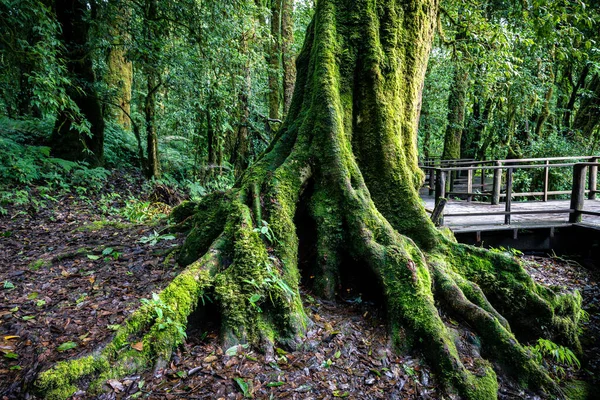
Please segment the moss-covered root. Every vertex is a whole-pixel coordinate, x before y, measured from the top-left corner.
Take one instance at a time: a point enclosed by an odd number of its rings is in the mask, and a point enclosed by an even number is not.
[[[40,374],[36,382],[36,387],[42,395],[49,399],[67,399],[79,389],[78,385],[83,382],[91,382],[87,393],[98,393],[107,379],[118,378],[145,368],[156,360],[165,360],[169,358],[172,350],[184,340],[188,315],[195,309],[199,300],[212,284],[212,276],[220,262],[225,240],[221,236],[206,254],[180,274],[161,292],[145,302],[118,330],[114,338],[106,347],[94,354],[83,358],[61,362],[52,368]]]
[[[301,303],[297,280],[293,281],[286,277],[284,266],[280,258],[270,254],[261,235],[272,241],[276,240],[272,231],[261,232],[254,227],[249,207],[240,200],[234,200],[231,205],[231,213],[226,232],[231,232],[233,246],[231,263],[214,277],[214,290],[216,299],[220,307],[222,325],[221,332],[224,345],[229,346],[241,343],[248,343],[261,346],[267,353],[275,340],[294,342],[304,331],[308,321]]]
[[[578,293],[560,293],[535,283],[516,259],[505,254],[453,243],[448,243],[443,251],[438,254],[433,253],[431,257],[446,260],[452,270],[467,281],[475,284],[485,295],[493,309],[506,318],[515,333],[522,341],[533,340],[543,337],[569,347],[579,354],[581,353],[579,334],[580,319],[582,314],[581,297]],[[493,311],[475,300],[474,293],[459,280],[455,280],[468,299],[488,311]]]
[[[431,364],[436,369],[443,384],[449,392],[457,392],[462,398],[475,400],[496,399],[498,386],[496,376],[490,365],[483,361],[478,375],[471,373],[462,363],[454,343],[438,313],[434,300],[432,289],[432,278],[422,254],[411,240],[397,236],[391,245],[382,246],[365,235],[363,239],[362,254],[379,277],[385,292],[388,316],[390,320],[392,338],[396,347],[417,347],[422,348]]]
[[[485,352],[493,359],[501,363],[506,370],[518,378],[522,386],[534,389],[547,391],[556,396],[563,396],[557,384],[552,380],[544,369],[532,358],[531,354],[522,347],[511,332],[500,322],[495,313],[477,305],[467,298],[460,286],[470,288],[463,283],[459,285],[455,278],[461,277],[446,272],[442,264],[431,263],[435,279],[436,296],[448,311],[460,318],[476,330],[482,338]],[[489,305],[484,302],[484,307]]]

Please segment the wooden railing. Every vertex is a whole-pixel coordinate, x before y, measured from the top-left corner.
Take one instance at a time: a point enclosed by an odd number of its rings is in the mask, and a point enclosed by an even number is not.
[[[480,161],[468,160],[436,160],[435,166],[424,165],[420,167],[427,172],[427,179],[430,195],[435,194],[436,209],[433,213],[438,224],[443,224],[443,217],[463,217],[468,216],[479,217],[497,215],[505,215],[505,224],[511,224],[511,215],[533,214],[570,213],[570,222],[579,222],[583,214],[595,215],[599,213],[583,210],[583,200],[586,193],[589,199],[595,199],[597,192],[597,179],[600,156],[586,156],[582,157],[561,157]],[[446,196],[457,196],[466,197],[466,201],[471,201],[474,196],[489,197],[492,205],[498,205],[501,199],[505,198],[505,211],[445,214],[439,208],[444,206]],[[548,196],[571,194],[571,207],[567,209],[549,209],[530,211],[512,211],[512,203],[513,197],[541,197],[543,201],[548,201]],[[544,170],[542,191],[514,193],[513,180],[514,171],[519,169],[528,170],[541,168]],[[550,176],[549,171],[554,168],[573,168],[573,182],[570,190],[550,190]],[[455,183],[466,180],[466,191],[460,192],[455,190]],[[492,183],[486,182],[487,171],[491,171]],[[480,179],[478,184],[474,183],[475,174],[478,170]],[[481,187],[480,191],[474,192],[474,187]],[[487,186],[491,186],[490,191],[486,190]],[[581,161],[576,163],[566,161]]]

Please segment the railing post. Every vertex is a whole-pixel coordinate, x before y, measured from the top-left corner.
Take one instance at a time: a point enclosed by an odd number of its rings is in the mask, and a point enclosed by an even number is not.
[[[549,166],[549,160],[546,160],[545,163],[546,167],[544,169],[544,174],[543,201],[546,202],[548,201],[549,178],[549,169],[548,164]]]
[[[435,195],[435,206],[434,210],[438,209],[438,207],[443,200],[446,196],[446,172],[440,169],[435,169],[436,174]],[[437,221],[435,221],[439,226],[443,226],[444,222],[443,208],[441,208],[440,216],[437,216]]]
[[[585,191],[586,170],[587,166],[582,164],[575,164],[573,174],[573,183],[571,197],[571,203],[570,207],[573,211],[569,217],[569,223],[576,223],[581,222],[582,218],[581,210],[583,210]]]
[[[596,198],[597,182],[598,166],[596,165],[591,165],[589,171],[589,190],[588,199],[593,200],[597,199]],[[591,162],[596,163],[598,162],[598,158],[593,158],[592,157]]]
[[[470,202],[472,201],[472,197],[471,193],[473,193],[473,181],[472,183],[473,177],[473,171],[474,170],[470,169],[468,170],[467,171],[467,201]]]
[[[450,170],[448,174],[448,188],[449,192],[453,192],[454,190],[454,181],[457,177],[457,171],[451,170]],[[456,162],[452,161],[449,163],[450,168],[454,167]]]
[[[436,169],[435,172],[436,172],[435,195],[435,205],[437,205],[439,201],[440,198],[445,198],[446,196],[446,172],[440,169]]]
[[[486,165],[482,164],[480,165],[482,166],[481,173],[481,187],[480,192],[483,193],[485,192],[485,171],[483,167]]]
[[[505,211],[510,214],[511,211],[512,196],[513,176],[513,168],[507,168],[506,189],[506,198]],[[506,213],[505,218],[505,224],[510,225],[511,221],[511,215]]]
[[[430,165],[429,174],[429,192],[428,190],[429,196],[432,196],[434,194],[435,190],[435,170],[433,169],[433,165]]]
[[[495,205],[499,204],[500,200],[500,196],[502,177],[502,169],[500,168],[496,168],[498,169],[494,169],[493,182],[492,194],[491,199],[491,205]],[[499,167],[501,164],[500,162],[496,162],[495,165]]]

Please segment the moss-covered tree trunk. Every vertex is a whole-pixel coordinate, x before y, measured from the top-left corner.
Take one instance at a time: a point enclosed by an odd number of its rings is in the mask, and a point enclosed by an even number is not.
[[[295,58],[295,54],[293,54],[294,32],[293,14],[294,10],[294,4],[293,0],[282,0],[281,29],[281,48],[283,72],[283,97],[284,115],[287,115],[293,95],[294,85],[296,79]]]
[[[454,74],[448,102],[448,123],[445,134],[444,141],[444,148],[442,158],[446,160],[459,159],[461,155],[461,142],[464,126],[469,76],[468,70],[463,66],[459,62],[456,66]]]
[[[269,97],[269,118],[275,119],[279,119],[280,115],[280,85],[281,49],[281,0],[272,0],[271,3],[270,29],[271,33],[270,42],[268,48],[268,64],[269,68],[268,73]]]
[[[52,152],[54,156],[70,160],[84,160],[93,165],[102,165],[104,156],[104,122],[101,104],[95,90],[95,78],[90,51],[88,44],[89,20],[88,2],[75,0],[55,0],[56,17],[61,26],[61,39],[64,45],[66,63],[72,84],[68,92],[71,98],[79,110],[79,115],[74,115],[73,110],[62,110],[57,117],[51,138]],[[90,132],[83,132],[81,128],[87,124],[82,119],[86,120]]]
[[[131,10],[124,5],[114,11],[118,14],[110,21],[110,34],[113,41],[113,46],[109,49],[107,57],[107,72],[104,78],[112,95],[112,105],[107,105],[105,113],[110,115],[116,123],[125,129],[131,129],[131,121],[129,117],[131,113],[131,103],[133,76],[133,63],[126,58],[126,42],[129,38],[125,28],[131,19]]]
[[[298,267],[299,242],[315,250],[310,273],[315,291],[333,299],[343,280],[354,274],[381,297],[387,311],[388,328],[395,347],[423,351],[446,390],[467,399],[494,399],[497,395],[497,379],[490,362],[483,358],[464,359],[457,349],[453,337],[440,316],[440,310],[453,316],[482,340],[482,354],[515,376],[524,385],[560,395],[559,389],[518,340],[543,336],[579,348],[576,331],[581,297],[557,294],[535,284],[518,263],[506,255],[460,245],[434,228],[420,202],[417,190],[423,178],[417,166],[416,132],[423,81],[438,7],[437,0],[319,0],[297,65],[298,73],[293,100],[286,121],[266,153],[246,171],[230,192],[212,194],[198,204],[185,203],[172,212],[180,230],[190,230],[178,260],[188,266],[158,297],[142,306],[118,332],[107,348],[86,358],[61,364],[39,376],[38,388],[59,396],[73,392],[83,376],[92,375],[93,387],[116,375],[130,373],[154,360],[165,360],[182,340],[181,330],[202,297],[209,296],[220,311],[221,336],[225,346],[246,341],[270,353],[274,344],[295,346],[311,323],[300,301],[299,286],[301,272]],[[127,344],[142,337],[142,353]],[[152,310],[158,306],[162,310],[160,319]]]

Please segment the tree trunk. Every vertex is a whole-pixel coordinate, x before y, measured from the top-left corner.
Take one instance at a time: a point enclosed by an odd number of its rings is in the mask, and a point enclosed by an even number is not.
[[[51,139],[53,156],[75,161],[86,161],[93,166],[103,165],[104,155],[104,123],[102,109],[94,87],[95,79],[91,57],[88,46],[88,34],[89,28],[87,2],[79,0],[56,0],[55,5],[57,20],[62,27],[60,35],[61,39],[64,44],[67,66],[73,85],[67,92],[79,109],[79,113],[75,114],[73,110],[62,110],[57,117]],[[86,120],[89,124],[89,133],[82,133],[80,127],[84,125]]]
[[[535,134],[536,139],[542,139],[542,134],[544,125],[550,115],[550,105],[552,98],[554,90],[554,72],[551,66],[549,80],[549,85],[545,95],[544,102],[540,113],[536,121]]]
[[[158,5],[157,0],[146,0],[145,33],[146,40],[150,47],[144,61],[144,70],[146,77],[146,82],[147,90],[144,107],[145,124],[146,128],[147,160],[146,173],[147,178],[160,178],[161,172],[158,151],[158,135],[155,118],[156,110],[156,99],[160,85],[160,74],[158,70],[158,54],[160,51],[157,41],[160,34],[156,22],[158,15]]]
[[[47,391],[71,389],[87,375],[104,379],[112,368],[126,374],[153,359],[165,359],[184,338],[179,332],[202,296],[209,296],[220,311],[221,337],[226,346],[246,341],[272,354],[274,343],[295,347],[311,323],[300,300],[298,258],[300,248],[313,248],[316,254],[305,277],[320,294],[333,298],[347,278],[352,277],[386,307],[389,333],[397,349],[422,349],[448,394],[476,400],[497,398],[498,385],[490,362],[482,358],[474,359],[475,373],[466,368],[439,311],[450,314],[481,339],[485,354],[531,388],[542,388],[560,396],[559,389],[514,335],[527,340],[542,336],[580,348],[576,335],[581,299],[536,285],[519,264],[507,255],[461,245],[437,231],[428,218],[417,194],[423,177],[417,166],[416,132],[421,90],[436,19],[437,0],[319,0],[298,63],[297,87],[285,123],[263,157],[251,166],[228,193],[215,193],[199,203],[184,203],[172,212],[180,230],[191,229],[178,259],[188,266],[158,297],[165,314],[174,322],[161,331],[151,305],[141,307],[116,334],[115,339],[101,352],[42,373],[37,386]],[[118,352],[131,336],[144,341],[143,351]]]
[[[146,174],[147,178],[159,178],[161,173],[158,152],[158,134],[156,128],[155,113],[156,115],[156,99],[157,91],[160,86],[157,75],[153,68],[149,68],[146,73],[147,83],[147,94],[145,99],[144,110],[146,129],[147,159],[147,163]]]
[[[269,66],[268,76],[269,88],[269,117],[273,119],[279,119],[280,103],[280,80],[279,80],[281,61],[281,48],[280,44],[281,40],[281,0],[272,0],[271,13],[271,40],[269,48],[268,62]]]
[[[469,75],[467,69],[459,64],[457,64],[455,71],[452,85],[448,102],[448,123],[445,134],[444,143],[444,148],[442,158],[446,160],[459,159],[461,154],[461,139],[464,127],[465,114],[468,86]]]
[[[128,130],[131,129],[131,122],[129,116],[131,113],[131,104],[133,73],[133,66],[131,61],[127,60],[125,43],[128,38],[125,27],[130,19],[130,10],[126,9],[114,10],[119,14],[111,21],[110,34],[114,42],[108,51],[107,62],[108,71],[105,77],[106,82],[112,95],[111,102],[116,106],[108,105],[106,113],[118,124],[124,129]]]
[[[580,74],[579,78],[577,82],[573,87],[569,100],[565,108],[563,119],[563,124],[566,129],[571,128],[571,118],[577,98],[579,91],[584,85],[586,79],[590,71],[591,63],[587,63],[582,70]]]
[[[573,124],[573,129],[577,130],[585,138],[591,138],[600,123],[600,74],[595,74],[587,87],[591,94],[581,100],[580,105],[575,116]]]
[[[294,32],[293,16],[294,8],[293,0],[283,0],[282,3],[281,30],[281,41],[282,45],[281,49],[283,69],[283,93],[284,115],[287,115],[291,102],[296,78],[295,55],[293,54]]]

